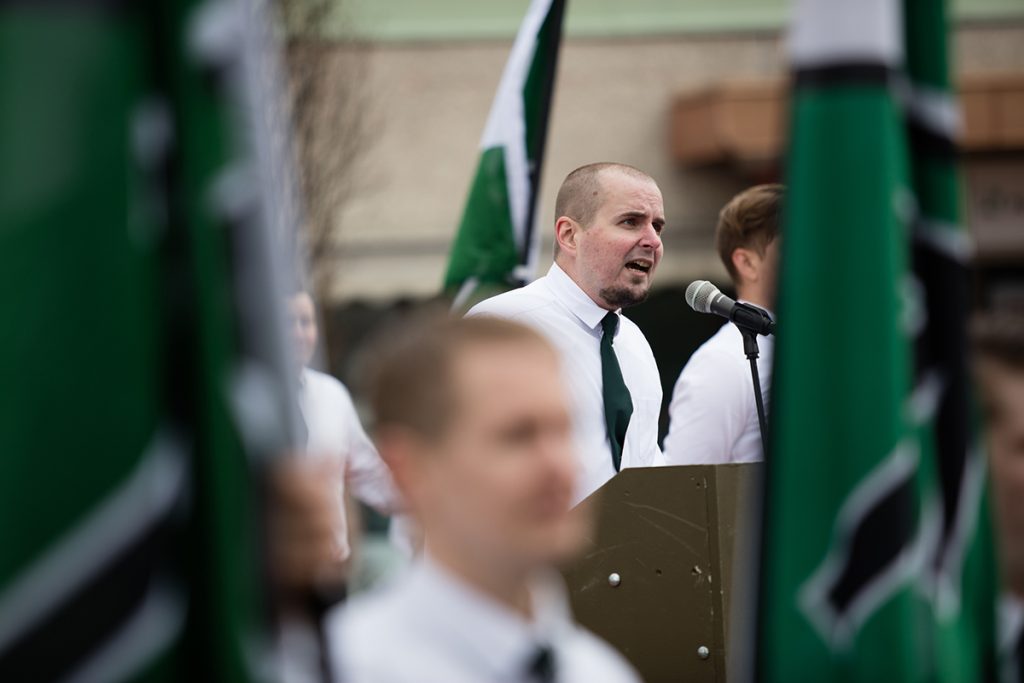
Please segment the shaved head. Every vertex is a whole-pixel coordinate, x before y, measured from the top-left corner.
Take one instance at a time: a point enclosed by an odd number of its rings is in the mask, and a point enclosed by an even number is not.
[[[610,162],[600,162],[586,165],[573,170],[564,180],[556,197],[555,212],[555,220],[563,216],[571,218],[585,227],[591,224],[597,211],[603,202],[603,189],[600,178],[603,173],[615,171],[636,178],[655,182],[648,174],[634,167],[625,164]]]
[[[660,234],[665,224],[663,198],[656,182],[646,173],[629,165],[617,163],[594,163],[575,169],[564,180],[556,199],[554,258],[556,264],[600,307],[613,310],[641,302],[646,297],[663,250]]]

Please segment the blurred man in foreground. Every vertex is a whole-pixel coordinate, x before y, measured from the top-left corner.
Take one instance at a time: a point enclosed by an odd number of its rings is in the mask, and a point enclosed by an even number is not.
[[[657,441],[662,392],[657,365],[647,340],[635,324],[622,315],[622,309],[645,301],[663,252],[661,233],[665,223],[661,191],[651,177],[637,169],[623,164],[601,163],[579,167],[566,177],[555,200],[555,260],[547,275],[527,286],[483,301],[468,313],[513,319],[541,331],[560,352],[564,377],[569,391],[577,450],[583,461],[575,501],[582,500],[623,468],[663,464]]]
[[[752,462],[763,460],[763,450],[749,364],[745,355],[741,331],[728,321],[718,332],[694,352],[677,380],[669,410],[670,426],[664,443],[666,461],[671,465]],[[719,254],[734,283],[738,299],[770,311],[774,308],[779,249],[779,233],[784,187],[776,184],[754,186],[736,196],[721,210],[716,230],[716,243]],[[758,337],[760,354],[757,363],[765,406],[770,392],[774,338]]]
[[[972,329],[976,372],[984,409],[987,447],[989,453],[996,528],[998,536],[1004,592],[1000,605],[1000,652],[1004,667],[1002,680],[1020,681],[1024,659],[1024,312],[1012,313],[987,313],[975,319]]]
[[[437,321],[399,339],[394,349],[380,358],[373,394],[380,448],[425,536],[425,552],[407,575],[387,590],[355,600],[329,620],[329,635],[340,680],[363,683],[521,681],[602,682],[637,681],[627,664],[608,646],[572,623],[562,583],[548,568],[572,556],[580,548],[588,522],[579,510],[570,514],[576,472],[569,415],[556,352],[538,333],[517,324],[492,318],[473,318],[454,321]]]

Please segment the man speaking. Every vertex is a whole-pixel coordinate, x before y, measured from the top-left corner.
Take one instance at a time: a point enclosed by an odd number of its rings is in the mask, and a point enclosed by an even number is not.
[[[537,329],[553,343],[560,353],[564,377],[570,392],[575,444],[582,461],[576,497],[577,503],[601,486],[623,467],[663,464],[657,438],[662,393],[657,365],[649,345],[640,328],[621,314],[623,308],[645,301],[663,251],[661,234],[665,221],[661,191],[652,178],[635,167],[614,163],[598,163],[577,168],[566,177],[557,195],[555,211],[555,259],[547,275],[525,287],[485,300],[469,311],[468,316],[486,315],[512,319]]]

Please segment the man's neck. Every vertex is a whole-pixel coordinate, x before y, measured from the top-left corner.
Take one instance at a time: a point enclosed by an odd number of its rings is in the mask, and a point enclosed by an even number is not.
[[[587,291],[585,287],[580,282],[573,267],[562,262],[557,257],[554,262],[571,281],[597,306],[608,311],[615,311],[619,309],[619,306],[612,306],[599,297],[594,295]]]
[[[773,309],[763,292],[758,287],[737,286],[737,299],[767,310]]]
[[[512,569],[497,562],[491,564],[480,561],[478,557],[469,558],[469,553],[452,552],[442,544],[435,543],[436,536],[428,542],[430,557],[439,565],[475,590],[486,595],[526,619],[532,619],[532,605],[529,588],[529,572]]]

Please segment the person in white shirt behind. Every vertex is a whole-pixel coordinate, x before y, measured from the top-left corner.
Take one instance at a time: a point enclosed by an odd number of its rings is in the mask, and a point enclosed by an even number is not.
[[[581,472],[574,501],[578,502],[600,487],[623,468],[664,464],[657,441],[662,395],[660,376],[652,350],[640,329],[622,314],[622,309],[645,301],[663,253],[661,233],[665,223],[662,195],[655,181],[642,171],[624,164],[598,163],[577,168],[566,177],[557,195],[555,210],[555,258],[547,275],[524,287],[480,302],[467,315],[486,315],[516,320],[543,333],[560,353],[570,399]]]
[[[313,298],[303,289],[297,288],[286,300],[298,387],[297,400],[301,422],[296,452],[276,462],[268,485],[268,556],[277,614],[278,677],[287,683],[321,680],[327,654],[319,626],[327,609],[346,598],[351,550],[345,495],[347,490],[386,515],[405,509],[391,478],[390,473],[360,424],[351,397],[343,385],[333,377],[308,368],[319,340]]]
[[[763,460],[763,451],[749,362],[744,353],[742,334],[732,322],[726,322],[717,333],[694,352],[676,381],[669,410],[669,430],[664,442],[665,461],[671,465],[742,463]],[[769,311],[774,307],[780,240],[780,219],[785,187],[778,184],[766,184],[749,188],[735,197],[721,210],[716,230],[716,248],[734,283],[738,299]],[[764,402],[767,410],[772,371],[773,337],[758,336],[760,354],[757,363]]]
[[[537,331],[509,321],[483,317],[433,320],[394,337],[378,360],[372,394],[378,444],[425,536],[424,554],[390,586],[358,596],[329,616],[327,633],[337,680],[364,683],[465,683],[496,682],[625,683],[639,680],[623,658],[610,647],[572,622],[561,579],[550,568],[579,552],[590,523],[583,511],[570,509],[576,472],[568,407],[555,350]]]
[[[344,494],[347,492],[385,515],[403,510],[403,504],[387,467],[361,425],[350,394],[343,384],[333,377],[308,367],[313,357],[318,341],[318,329],[314,302],[307,291],[299,290],[289,298],[288,305],[295,356],[295,366],[299,378],[298,403],[306,434],[305,453],[310,468],[318,471],[319,475],[337,481],[333,488],[337,514],[333,523],[336,542],[336,558],[343,571],[351,552]],[[296,555],[301,555],[301,547],[295,548]],[[301,562],[296,562],[297,567],[307,567]]]

